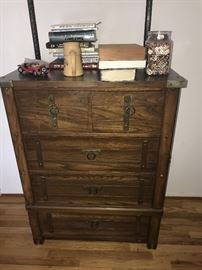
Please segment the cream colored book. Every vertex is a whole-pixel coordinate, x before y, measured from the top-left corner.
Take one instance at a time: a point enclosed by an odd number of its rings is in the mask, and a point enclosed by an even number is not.
[[[101,80],[104,81],[118,82],[123,81],[134,81],[135,79],[135,77],[136,69],[111,69],[107,70],[100,70]]]
[[[136,68],[141,69],[145,68],[146,64],[146,60],[129,60],[111,61],[104,61],[100,60],[99,63],[99,69],[130,69],[134,69]]]
[[[145,55],[145,49],[143,46],[136,44],[100,44],[98,50],[99,48],[99,69],[133,69],[137,68],[140,69],[145,68],[146,64]]]

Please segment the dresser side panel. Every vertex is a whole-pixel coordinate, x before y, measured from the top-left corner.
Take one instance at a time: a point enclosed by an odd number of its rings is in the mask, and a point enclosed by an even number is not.
[[[22,185],[25,199],[27,204],[31,204],[33,201],[33,196],[31,186],[30,179],[28,171],[27,163],[25,155],[23,141],[20,128],[18,117],[13,90],[13,88],[2,88],[2,93],[9,124],[12,139],[18,166],[21,178]]]
[[[164,203],[166,189],[169,169],[170,162],[171,158],[172,144],[173,140],[177,113],[180,93],[180,89],[165,89],[165,105],[164,109],[163,122],[161,134],[159,154],[158,159],[158,163],[156,177],[154,193],[153,208],[162,208]]]

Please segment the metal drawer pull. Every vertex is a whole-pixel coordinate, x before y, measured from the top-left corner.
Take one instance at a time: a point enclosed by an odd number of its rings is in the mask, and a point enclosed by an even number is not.
[[[55,96],[51,95],[48,97],[49,105],[49,110],[51,118],[51,123],[53,127],[57,127],[57,116],[59,112],[59,110],[55,103],[54,97]]]
[[[97,229],[99,227],[100,223],[100,222],[96,220],[94,221],[90,221],[88,222],[90,226],[91,229]]]
[[[87,150],[82,150],[82,153],[86,154],[87,159],[90,160],[95,160],[97,156],[101,151],[100,149],[85,149]]]
[[[143,202],[144,194],[144,187],[145,183],[144,179],[139,179],[139,187],[138,198],[138,202],[139,206],[141,204],[143,204],[144,200]]]
[[[123,118],[123,127],[124,131],[128,131],[129,129],[129,125],[130,117],[135,114],[135,107],[130,103],[132,103],[132,99],[131,96],[124,96],[124,104],[123,109],[124,113]]]
[[[36,145],[36,149],[37,159],[39,167],[43,167],[44,166],[43,161],[43,156],[41,147],[41,143],[39,139],[35,141]]]
[[[90,195],[94,195],[98,194],[98,192],[103,188],[100,186],[84,186],[83,188],[88,191],[89,196]]]

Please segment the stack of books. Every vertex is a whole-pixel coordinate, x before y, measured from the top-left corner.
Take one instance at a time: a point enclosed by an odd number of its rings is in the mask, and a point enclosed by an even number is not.
[[[133,81],[135,78],[135,74],[137,69],[141,69],[145,68],[146,64],[145,55],[145,49],[143,46],[136,44],[99,44],[99,62],[100,76],[102,81]]]
[[[64,46],[64,42],[73,41],[80,43],[81,51],[81,56],[84,69],[98,69],[99,56],[98,51],[95,44],[97,40],[97,36],[96,33],[98,24],[94,23],[73,23],[69,24],[60,24],[52,25],[51,30],[48,34],[49,40],[46,44],[46,48],[50,51],[48,52],[57,58],[54,61],[50,63],[50,69],[63,69],[64,65],[64,54],[63,50]]]

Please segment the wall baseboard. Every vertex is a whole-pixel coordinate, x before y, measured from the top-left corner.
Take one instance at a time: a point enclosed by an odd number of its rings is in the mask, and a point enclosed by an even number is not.
[[[195,196],[197,197],[191,196],[166,196],[166,199],[185,199],[190,200],[188,199],[193,200],[200,200],[201,199],[202,201],[202,197]]]

